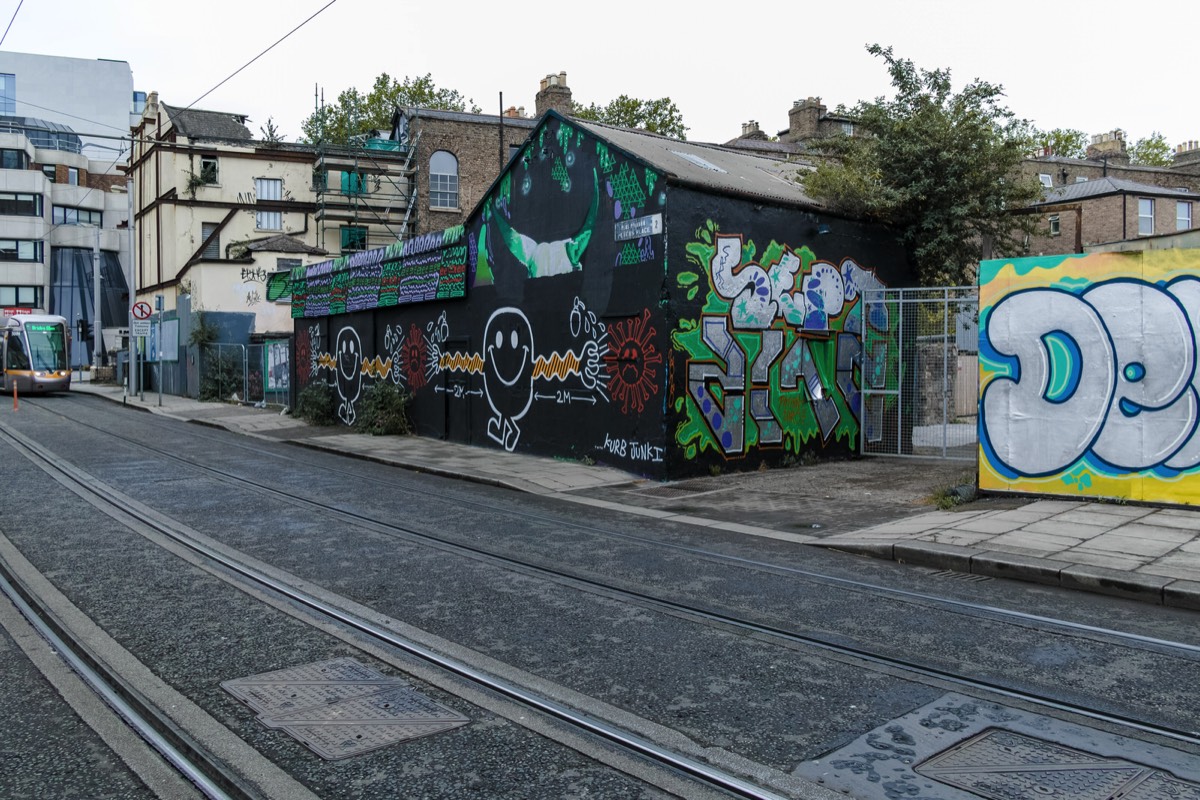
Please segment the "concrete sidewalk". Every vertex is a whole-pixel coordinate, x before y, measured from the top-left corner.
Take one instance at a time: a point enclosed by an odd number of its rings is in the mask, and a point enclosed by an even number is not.
[[[668,483],[651,482],[617,469],[418,437],[379,437],[350,433],[343,427],[319,428],[271,409],[199,401],[167,395],[126,396],[122,386],[73,381],[72,391],[94,395],[144,410],[270,440],[285,441],[421,471],[543,495],[598,508],[656,517],[721,530],[785,540],[959,572],[1017,579],[1132,598],[1170,606],[1200,610],[1200,511],[1060,500],[1009,501],[999,510],[977,502],[953,511],[931,511],[924,494],[969,465],[924,461],[918,471],[909,461],[878,459],[832,462],[817,467],[733,474]]]

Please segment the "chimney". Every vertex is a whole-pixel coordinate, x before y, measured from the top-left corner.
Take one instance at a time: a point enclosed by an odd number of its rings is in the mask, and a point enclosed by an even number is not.
[[[809,97],[802,101],[795,101],[792,108],[789,112],[789,128],[783,138],[787,141],[794,142],[817,138],[819,129],[819,121],[827,110],[819,97]]]
[[[541,117],[546,111],[552,109],[564,115],[570,115],[574,109],[571,90],[567,85],[567,75],[565,71],[556,74],[547,75],[540,83],[540,90],[537,94],[535,100],[537,117]]]
[[[1179,167],[1200,165],[1200,143],[1194,140],[1190,140],[1177,146],[1173,158],[1172,167]]]
[[[742,133],[739,138],[745,139],[764,140],[768,138],[765,133],[761,131],[758,121],[753,120],[742,124]]]
[[[1087,159],[1129,163],[1129,159],[1123,132],[1120,128],[1106,133],[1092,136],[1091,144],[1087,148],[1086,155]]]

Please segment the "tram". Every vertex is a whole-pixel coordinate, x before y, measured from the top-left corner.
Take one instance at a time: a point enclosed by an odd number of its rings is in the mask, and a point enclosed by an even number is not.
[[[0,316],[0,390],[9,395],[15,390],[19,394],[39,394],[68,391],[71,375],[68,363],[69,327],[66,319],[60,316],[33,314],[23,314],[12,316]]]

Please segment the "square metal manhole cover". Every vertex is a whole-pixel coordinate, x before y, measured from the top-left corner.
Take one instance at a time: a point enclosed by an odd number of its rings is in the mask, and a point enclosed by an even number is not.
[[[1200,763],[1184,752],[949,693],[938,700],[864,734],[849,745],[796,768],[796,774],[852,797],[916,800],[1004,800],[1050,798],[1082,800],[1200,800]]]
[[[325,759],[340,759],[411,739],[456,728],[467,723],[469,719],[422,695],[402,680],[384,675],[351,658],[340,658],[223,682],[221,687],[257,712],[259,721],[267,727],[286,731]]]

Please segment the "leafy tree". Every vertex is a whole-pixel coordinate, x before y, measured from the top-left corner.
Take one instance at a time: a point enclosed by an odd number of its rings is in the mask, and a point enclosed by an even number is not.
[[[910,60],[896,58],[891,48],[874,44],[867,51],[886,61],[896,96],[860,102],[850,111],[863,135],[830,137],[819,145],[832,157],[802,179],[807,192],[836,210],[882,221],[896,227],[924,286],[973,283],[982,240],[989,240],[999,255],[1018,252],[1024,233],[1033,231],[1033,215],[1010,215],[1005,212],[1025,207],[1040,196],[1040,185],[1031,177],[1019,177],[1019,164],[1033,148],[1032,129],[1002,104],[1002,87],[977,79],[957,93],[951,92],[950,70],[918,70]]]
[[[1086,157],[1086,151],[1088,143],[1088,136],[1082,130],[1058,128],[1049,131],[1038,131],[1035,135],[1035,144],[1038,149],[1048,149],[1052,154],[1064,157],[1081,159]]]
[[[328,143],[346,145],[354,137],[372,130],[386,130],[390,127],[392,115],[397,106],[404,106],[479,113],[481,109],[471,100],[455,90],[436,87],[430,73],[417,78],[407,77],[400,83],[384,72],[375,79],[372,89],[364,95],[353,87],[341,92],[336,103],[322,107],[302,122],[302,140],[311,143],[324,141]]]
[[[1154,131],[1150,137],[1139,139],[1129,150],[1130,162],[1135,165],[1164,167],[1172,165],[1173,160],[1172,150],[1161,132]]]
[[[652,100],[644,100],[622,95],[604,106],[593,103],[588,106],[574,103],[573,115],[582,119],[595,121],[622,127],[642,129],[655,133],[686,141],[686,133],[689,128],[684,125],[681,113],[675,103],[668,96]]]

